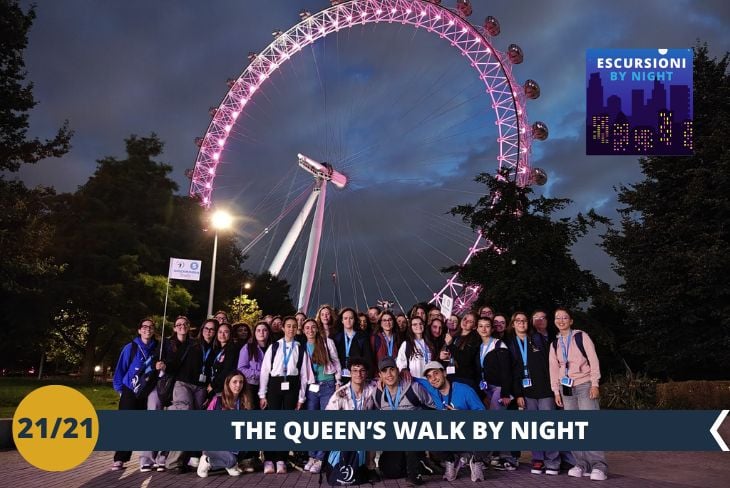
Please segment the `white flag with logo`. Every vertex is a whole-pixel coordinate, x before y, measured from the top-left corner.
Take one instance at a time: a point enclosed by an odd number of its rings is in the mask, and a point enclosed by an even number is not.
[[[453,298],[448,295],[444,294],[441,299],[441,312],[443,316],[444,316],[446,320],[450,318],[452,314],[453,302]]]
[[[171,279],[187,280],[200,281],[201,264],[203,262],[199,260],[190,260],[175,258],[170,258],[170,264],[168,277]]]

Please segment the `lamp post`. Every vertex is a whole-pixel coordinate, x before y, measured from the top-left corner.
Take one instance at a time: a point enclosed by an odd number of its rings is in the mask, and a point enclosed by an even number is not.
[[[218,210],[211,216],[211,224],[215,232],[213,253],[212,260],[212,266],[210,282],[208,304],[207,313],[207,317],[211,317],[212,315],[214,295],[215,279],[218,241],[218,231],[230,228],[232,222],[232,218],[230,214],[222,210]]]

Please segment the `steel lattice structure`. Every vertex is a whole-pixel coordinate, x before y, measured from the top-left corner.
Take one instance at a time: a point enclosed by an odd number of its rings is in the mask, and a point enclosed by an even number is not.
[[[523,186],[531,183],[529,158],[532,135],[527,119],[525,90],[516,82],[511,70],[510,55],[495,49],[485,28],[472,25],[460,10],[452,10],[433,2],[422,0],[352,0],[343,2],[331,2],[332,6],[314,14],[304,13],[303,20],[284,32],[277,32],[275,40],[259,53],[249,55],[250,63],[238,78],[229,83],[230,88],[217,109],[212,109],[212,120],[204,137],[197,141],[200,147],[191,177],[190,195],[198,199],[205,208],[211,207],[217,166],[221,158],[229,133],[249,101],[275,71],[292,57],[317,40],[340,30],[371,23],[398,23],[433,33],[448,42],[466,58],[484,84],[496,118],[499,152],[497,159],[498,170]],[[444,292],[455,298],[453,310],[460,312],[469,307],[479,294],[479,287],[460,283],[458,273],[451,277],[431,301],[440,305],[440,298]],[[462,264],[466,264],[475,254],[491,246],[478,231],[475,242],[470,248]]]

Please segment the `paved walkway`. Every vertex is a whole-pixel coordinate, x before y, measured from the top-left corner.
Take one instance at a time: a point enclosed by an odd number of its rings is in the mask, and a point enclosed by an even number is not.
[[[527,464],[523,463],[517,471],[509,473],[490,470],[486,471],[486,481],[475,484],[470,481],[467,469],[455,483],[448,483],[436,477],[426,478],[426,488],[493,487],[528,487],[555,488],[600,486],[604,488],[627,487],[668,488],[696,487],[717,488],[730,486],[730,453],[642,452],[609,452],[607,456],[610,469],[609,480],[602,482],[571,478],[563,474],[559,476],[532,475]],[[0,477],[0,487],[24,488],[29,487],[52,488],[101,487],[150,488],[203,488],[245,487],[268,488],[293,487],[319,487],[318,476],[301,473],[297,471],[284,475],[245,474],[238,478],[231,477],[226,474],[212,474],[203,480],[192,473],[183,474],[165,473],[139,473],[135,455],[125,472],[110,472],[112,454],[107,452],[96,452],[84,463],[74,470],[58,473],[41,471],[27,464],[16,451],[2,451],[0,455],[2,470]],[[405,480],[388,480],[372,487],[405,488]]]

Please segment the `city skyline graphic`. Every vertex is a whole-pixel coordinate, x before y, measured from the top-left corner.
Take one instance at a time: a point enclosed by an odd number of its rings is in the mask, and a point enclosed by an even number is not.
[[[586,155],[691,155],[693,150],[692,49],[588,49],[586,59]]]

